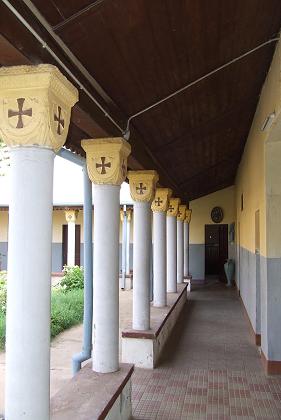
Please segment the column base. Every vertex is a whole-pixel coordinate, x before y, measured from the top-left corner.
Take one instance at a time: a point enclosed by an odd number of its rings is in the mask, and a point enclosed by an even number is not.
[[[276,361],[268,360],[264,354],[262,350],[261,353],[261,359],[263,367],[267,375],[280,375],[281,373],[281,361]]]
[[[168,297],[168,306],[157,309],[157,315],[151,317],[151,330],[146,331],[128,330],[122,331],[122,362],[129,363],[133,363],[138,367],[152,369],[156,367],[165,345],[187,300],[187,284],[183,284],[179,286],[180,291],[180,295],[176,294],[172,296]]]
[[[120,370],[114,373],[100,374],[92,371],[90,362],[72,378],[51,400],[51,416],[52,420],[66,420],[75,418],[80,419],[102,419],[109,418],[119,420],[128,420],[132,418],[131,387],[131,377],[134,369],[132,365],[124,364],[120,364]]]

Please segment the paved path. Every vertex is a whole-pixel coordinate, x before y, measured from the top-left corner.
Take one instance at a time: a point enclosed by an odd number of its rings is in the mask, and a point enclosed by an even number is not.
[[[217,282],[213,282],[192,292],[166,350],[165,357],[157,370],[152,371],[137,369],[133,379],[133,397],[134,419],[160,419],[164,420],[191,419],[197,420],[204,419],[212,420],[241,419],[281,419],[281,377],[268,377],[263,373],[258,350],[252,342],[247,322],[242,311],[242,307],[235,291],[229,289]]]

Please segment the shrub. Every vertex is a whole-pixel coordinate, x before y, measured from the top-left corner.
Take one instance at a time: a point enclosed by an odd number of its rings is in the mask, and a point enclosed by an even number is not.
[[[75,266],[64,266],[63,273],[64,271],[64,276],[60,283],[60,285],[65,292],[72,290],[83,289],[84,285],[84,274],[83,267]]]
[[[0,313],[6,313],[6,309],[7,291],[7,285],[6,281],[7,277],[7,273],[5,271],[1,271],[0,274]]]

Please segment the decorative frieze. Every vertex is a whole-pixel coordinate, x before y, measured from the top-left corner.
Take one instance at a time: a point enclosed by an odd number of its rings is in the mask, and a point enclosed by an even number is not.
[[[150,202],[154,199],[156,187],[156,184],[159,178],[157,172],[153,170],[148,170],[146,171],[129,171],[128,176],[130,187],[130,192],[132,197],[134,201],[139,202]]]
[[[24,146],[39,146],[49,148],[57,151],[64,145],[67,135],[70,121],[71,109],[78,100],[78,91],[55,66],[47,64],[41,64],[37,66],[22,66],[4,67],[0,68],[0,133],[5,143],[11,147]]]
[[[151,209],[155,212],[165,212],[168,210],[169,202],[169,198],[170,200],[172,194],[172,190],[168,188],[157,188],[156,190],[155,197],[152,203]]]
[[[125,179],[127,174],[127,159],[131,152],[131,148],[130,144],[120,137],[108,138],[83,140],[81,144],[86,153],[88,173],[90,178],[93,183],[98,184],[121,185]]]

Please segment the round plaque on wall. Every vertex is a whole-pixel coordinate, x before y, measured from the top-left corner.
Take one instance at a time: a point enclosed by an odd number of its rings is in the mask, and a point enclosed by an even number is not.
[[[214,207],[211,212],[211,218],[214,223],[221,223],[223,219],[224,216],[223,211],[221,207]]]

